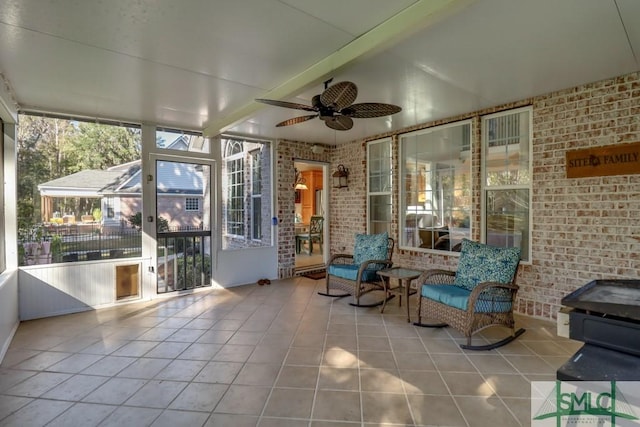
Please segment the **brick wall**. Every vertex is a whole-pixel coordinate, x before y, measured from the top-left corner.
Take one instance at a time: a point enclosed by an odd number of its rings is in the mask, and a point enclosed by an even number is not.
[[[498,111],[529,105],[533,106],[533,127],[532,262],[520,268],[518,282],[521,287],[518,296],[517,311],[538,317],[555,318],[562,297],[594,279],[639,279],[640,273],[640,175],[566,179],[565,154],[568,150],[640,141],[640,72],[572,88],[501,106],[409,128],[399,132],[371,137],[367,141],[389,136],[393,136],[394,166],[397,172],[397,134],[469,118],[474,119],[474,151],[472,163],[475,184],[472,225],[475,239],[480,236],[480,116]],[[366,232],[366,141],[356,141],[335,148],[331,155],[331,171],[339,164],[349,167],[349,189],[330,189],[330,229],[331,253],[352,251],[354,232]],[[421,268],[455,268],[457,257],[414,251],[396,251],[394,262],[399,265]],[[397,186],[393,206],[398,207]],[[397,238],[397,223],[393,224],[394,237]],[[393,212],[395,222],[398,212]],[[293,212],[293,200],[289,209]]]

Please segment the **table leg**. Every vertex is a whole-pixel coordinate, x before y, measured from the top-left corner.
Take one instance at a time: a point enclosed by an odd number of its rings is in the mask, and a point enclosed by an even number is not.
[[[382,277],[383,287],[383,294],[384,296],[383,303],[380,309],[380,313],[383,313],[388,299],[389,287],[389,278]]]
[[[410,299],[409,301],[410,295],[410,288],[411,280],[406,280],[404,284],[405,290],[406,299],[407,317],[407,322],[411,323],[410,322]]]

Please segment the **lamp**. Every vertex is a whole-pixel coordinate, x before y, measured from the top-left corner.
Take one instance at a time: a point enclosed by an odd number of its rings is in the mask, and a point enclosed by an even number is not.
[[[332,174],[333,180],[333,188],[341,188],[348,187],[347,179],[349,174],[348,169],[341,164],[337,166],[337,170]]]
[[[301,173],[295,167],[295,179],[294,184],[293,186],[295,190],[307,190],[308,188],[306,184],[306,180],[302,177]]]

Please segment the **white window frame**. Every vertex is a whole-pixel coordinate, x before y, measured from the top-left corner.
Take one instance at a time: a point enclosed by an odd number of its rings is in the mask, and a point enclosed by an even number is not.
[[[385,138],[383,139],[371,141],[366,144],[367,166],[367,181],[366,185],[367,191],[367,233],[382,232],[381,227],[374,227],[373,222],[380,224],[387,223],[387,231],[390,236],[392,232],[393,204],[393,191],[394,181],[393,176],[394,172],[393,161],[393,147],[391,138]],[[380,196],[389,198],[389,210],[386,214],[388,215],[388,221],[381,220],[374,217],[373,208],[375,198],[380,198]],[[379,144],[387,144],[389,153],[388,162],[389,166],[387,171],[383,170],[382,162],[388,159],[376,159],[372,158],[372,146]],[[388,175],[388,183],[381,191],[372,191],[372,187],[371,183],[373,179],[384,179],[383,174]],[[374,165],[375,162],[381,162],[380,167]],[[379,176],[375,176],[376,169],[380,171]]]
[[[244,142],[241,140],[233,139],[227,140],[227,144],[240,144],[241,151],[225,158],[226,168],[226,178],[227,182],[226,187],[228,191],[226,213],[226,222],[225,227],[227,236],[232,236],[238,239],[244,239],[245,225],[245,215],[244,196],[245,192],[244,165]],[[231,194],[234,194],[233,187],[240,187],[239,191],[237,191],[241,196],[240,209],[233,209],[233,211],[239,211],[241,214],[241,221],[230,221],[231,215],[230,215],[232,200]],[[229,224],[239,224],[241,233],[240,234],[230,231]],[[237,163],[242,166],[238,171],[230,172],[229,164]],[[241,180],[234,184],[231,183],[231,177],[235,174],[241,177]]]
[[[487,242],[487,230],[488,208],[487,195],[489,191],[512,190],[524,190],[528,191],[528,213],[527,217],[528,225],[528,233],[521,238],[526,240],[525,248],[521,246],[523,255],[522,262],[526,264],[531,263],[532,249],[532,197],[533,169],[532,165],[533,153],[533,108],[528,106],[483,116],[481,124],[482,128],[481,145],[482,149],[481,162],[481,242]],[[486,163],[490,154],[489,150],[497,147],[487,147],[489,129],[487,124],[488,120],[513,115],[517,115],[528,111],[528,131],[526,136],[528,139],[528,169],[529,182],[525,184],[493,185],[487,185],[487,170]],[[507,139],[515,139],[514,135],[510,135]],[[512,145],[507,143],[505,146]]]
[[[251,222],[250,226],[251,230],[251,238],[254,240],[262,240],[262,231],[261,226],[257,228],[254,226],[256,223],[261,225],[262,216],[261,207],[262,209],[262,174],[261,165],[262,153],[261,148],[250,150],[249,154],[251,162],[250,164],[251,170],[250,178],[251,192]],[[260,211],[256,212],[256,201],[259,201]],[[255,180],[256,172],[256,170],[260,179]]]

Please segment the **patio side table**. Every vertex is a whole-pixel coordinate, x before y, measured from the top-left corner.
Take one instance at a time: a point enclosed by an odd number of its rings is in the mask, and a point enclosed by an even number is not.
[[[407,322],[410,322],[410,304],[409,299],[410,295],[414,294],[418,291],[411,292],[410,286],[411,281],[419,277],[424,271],[411,269],[400,267],[392,267],[394,268],[380,270],[376,273],[381,277],[384,287],[385,297],[380,312],[383,313],[386,303],[388,294],[392,292],[397,292],[399,295],[399,305],[401,308],[402,300],[402,291],[404,291],[406,301],[407,315]],[[398,286],[391,288],[390,283],[391,279],[397,279]]]

